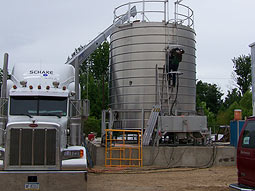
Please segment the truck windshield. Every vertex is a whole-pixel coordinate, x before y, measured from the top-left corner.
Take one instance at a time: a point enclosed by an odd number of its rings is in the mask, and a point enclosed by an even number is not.
[[[39,96],[12,96],[10,99],[10,115],[25,115],[32,116],[30,115],[39,116],[66,116],[67,114],[67,98],[65,97],[59,97]]]
[[[255,148],[255,121],[248,121],[246,126],[244,130],[242,141],[242,147],[245,148]]]

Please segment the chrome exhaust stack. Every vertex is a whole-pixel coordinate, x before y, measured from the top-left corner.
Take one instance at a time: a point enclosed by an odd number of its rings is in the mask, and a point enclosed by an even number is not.
[[[7,96],[7,84],[8,68],[8,60],[9,56],[8,53],[5,53],[4,56],[3,72],[2,86],[1,91],[1,98],[6,98]]]

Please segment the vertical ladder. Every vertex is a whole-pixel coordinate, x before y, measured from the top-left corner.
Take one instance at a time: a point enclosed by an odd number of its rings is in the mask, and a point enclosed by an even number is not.
[[[171,100],[170,101],[171,97],[172,88],[169,87],[168,82],[167,76],[166,69],[164,66],[163,69],[162,80],[161,89],[161,93],[159,93],[160,97],[161,110],[163,113],[167,113],[169,116],[170,112]]]
[[[152,110],[148,121],[146,127],[145,131],[143,135],[143,144],[144,146],[148,146],[150,142],[152,134],[156,124],[159,114],[161,109],[160,110],[160,105],[155,105]]]

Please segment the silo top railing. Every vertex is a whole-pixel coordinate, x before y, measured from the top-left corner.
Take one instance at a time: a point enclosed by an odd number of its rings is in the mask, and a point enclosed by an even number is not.
[[[184,25],[189,27],[194,28],[194,14],[193,10],[189,7],[183,4],[181,4],[182,0],[179,0],[175,2],[175,6],[174,19],[172,19],[172,21],[178,24]]]
[[[168,0],[157,0],[159,1],[153,0],[142,0],[144,1],[139,1],[131,2],[118,6],[114,11],[114,22],[123,16],[126,12],[130,12],[131,8],[131,7],[136,6],[137,11],[137,15],[135,18],[135,20],[139,20],[139,19],[144,22],[150,22],[157,21],[160,19],[166,21],[168,13],[167,15],[168,9],[167,11]],[[152,9],[151,4],[156,4],[157,8],[158,7],[160,6],[160,8]],[[148,15],[152,14],[156,17],[153,18]],[[161,17],[155,16],[155,14],[160,15],[161,15]],[[131,20],[130,16],[128,22],[132,21]],[[162,10],[162,6],[163,4],[163,8]],[[155,20],[152,19],[157,19]]]
[[[162,21],[168,23],[174,23],[184,25],[192,28],[194,25],[194,17],[193,10],[187,6],[183,4],[181,4],[182,0],[178,0],[175,2],[174,13],[174,18],[170,19],[169,18],[169,1],[167,0],[143,0],[139,1],[136,1],[123,4],[119,6],[114,9],[114,23],[120,18],[128,12],[131,16],[131,8],[136,5],[137,14],[135,18],[133,18],[130,16],[128,18],[128,22],[132,22],[138,20],[144,22],[157,22]]]

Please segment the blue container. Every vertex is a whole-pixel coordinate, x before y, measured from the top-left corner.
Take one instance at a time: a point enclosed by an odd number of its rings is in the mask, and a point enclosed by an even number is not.
[[[245,120],[237,120],[239,121],[234,120],[236,121],[231,121],[230,124],[230,145],[237,147],[239,137],[242,130],[243,126],[245,122]]]

